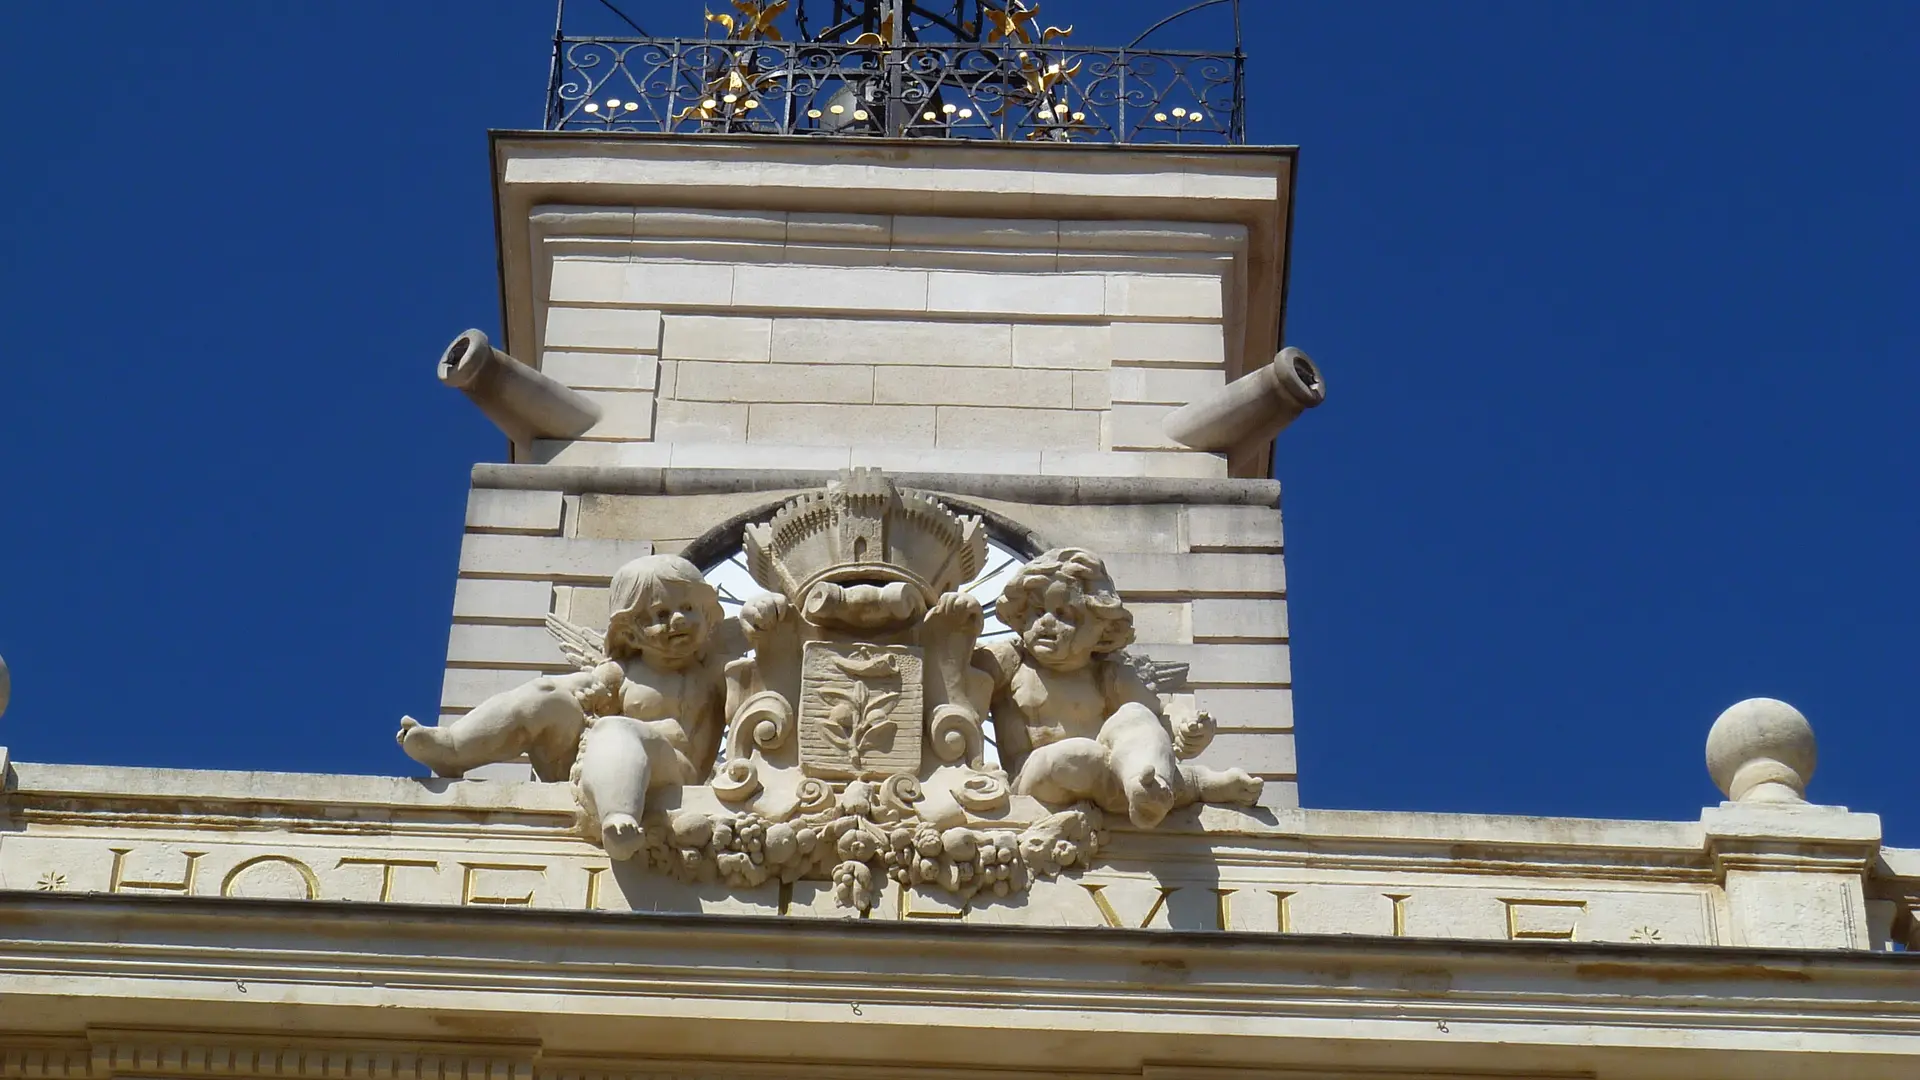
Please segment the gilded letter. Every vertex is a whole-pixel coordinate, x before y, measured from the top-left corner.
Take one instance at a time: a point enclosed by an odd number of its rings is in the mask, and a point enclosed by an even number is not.
[[[1081,887],[1089,893],[1096,907],[1108,926],[1112,928],[1127,928],[1110,902],[1104,895],[1107,885],[1081,883]],[[1180,887],[1159,886],[1156,899],[1138,925],[1138,928],[1146,928],[1165,905],[1168,897],[1173,893],[1178,891]]]
[[[1383,894],[1392,902],[1392,936],[1401,937],[1406,935],[1406,918],[1404,904],[1411,894]]]
[[[246,870],[264,863],[275,862],[291,866],[298,871],[305,891],[305,900],[317,899],[319,894],[319,882],[313,870],[304,863],[289,856],[274,854],[264,854],[243,861],[230,870],[221,882],[220,893],[221,897],[233,897],[233,885]]]
[[[523,895],[505,895],[483,894],[477,891],[477,874],[481,871],[526,872],[538,873],[544,877],[546,866],[539,865],[461,862],[463,868],[462,903],[472,905],[525,906],[532,905],[534,890],[530,889]]]
[[[1216,913],[1217,929],[1223,931],[1230,930],[1230,908],[1229,897],[1238,890],[1230,888],[1213,888],[1212,890],[1216,897]]]
[[[153,890],[191,894],[196,880],[198,859],[204,856],[206,852],[188,851],[182,852],[187,862],[182,879],[178,881],[138,880],[124,877],[124,860],[132,849],[112,848],[113,858],[110,874],[110,893],[119,893],[129,889]]]
[[[1505,906],[1508,936],[1510,940],[1573,940],[1579,917],[1586,905],[1586,901],[1569,899],[1528,899],[1503,897],[1499,900]],[[1573,909],[1564,929],[1557,925],[1549,926],[1525,925],[1528,916],[1555,910]]]
[[[1276,899],[1276,928],[1279,933],[1291,933],[1289,898],[1296,894],[1292,891],[1268,890]]]
[[[350,866],[377,866],[382,867],[381,883],[378,902],[391,902],[396,869],[404,867],[433,869],[437,874],[437,861],[431,860],[397,859],[388,859],[365,857],[344,857],[339,860],[338,867]]]

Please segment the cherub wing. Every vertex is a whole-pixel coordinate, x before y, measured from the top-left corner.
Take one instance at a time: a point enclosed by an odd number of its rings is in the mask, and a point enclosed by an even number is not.
[[[591,671],[609,659],[605,652],[601,635],[550,614],[545,619],[546,629],[554,639],[562,654],[580,670]]]
[[[1128,651],[1120,654],[1117,658],[1135,673],[1150,690],[1162,694],[1177,693],[1185,690],[1189,675],[1189,664],[1181,662],[1156,661],[1144,654]]]

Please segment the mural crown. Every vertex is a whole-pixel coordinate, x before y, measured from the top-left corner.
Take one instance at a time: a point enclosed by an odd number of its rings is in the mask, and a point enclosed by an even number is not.
[[[797,495],[765,522],[747,526],[744,537],[749,571],[760,586],[800,601],[819,583],[886,585],[901,581],[918,591],[928,604],[972,579],[984,567],[987,532],[979,516],[960,516],[926,493],[900,490],[877,468],[853,468],[823,491]]]

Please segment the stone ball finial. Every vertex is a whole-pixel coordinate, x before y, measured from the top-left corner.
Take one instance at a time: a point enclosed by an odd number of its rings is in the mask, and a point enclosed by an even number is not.
[[[1728,707],[1714,722],[1707,738],[1706,758],[1710,776],[1731,801],[1739,802],[1804,803],[1805,790],[1817,764],[1816,740],[1810,724],[1798,710],[1783,701],[1767,698],[1752,698]]]

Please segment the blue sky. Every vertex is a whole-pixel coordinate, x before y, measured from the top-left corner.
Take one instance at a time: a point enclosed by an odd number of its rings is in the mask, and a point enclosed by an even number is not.
[[[1890,841],[1920,846],[1910,704],[1917,626],[1920,189],[1920,5],[1747,3],[1249,4],[1251,141],[1302,145],[1288,335],[1327,371],[1332,400],[1282,437],[1303,801],[1312,806],[1686,819],[1717,798],[1701,763],[1706,727],[1726,704],[1763,693],[1798,704],[1822,739],[1814,798],[1883,814]],[[469,465],[504,452],[491,426],[429,370],[447,338],[499,322],[485,131],[538,125],[552,15],[550,3],[260,4],[13,4],[0,9],[0,106],[9,145],[0,174],[0,311],[6,329],[0,436],[0,641],[15,681],[0,739],[21,760],[411,774],[390,738],[400,713],[435,713]],[[1173,4],[1047,0],[1045,14],[1089,42],[1125,41]],[[698,3],[626,3],[650,30],[698,33]]]

